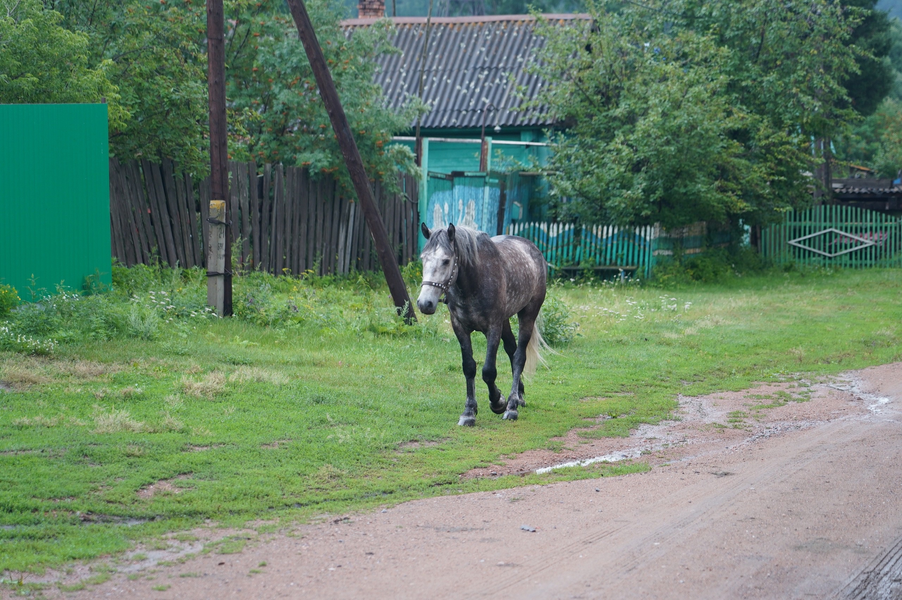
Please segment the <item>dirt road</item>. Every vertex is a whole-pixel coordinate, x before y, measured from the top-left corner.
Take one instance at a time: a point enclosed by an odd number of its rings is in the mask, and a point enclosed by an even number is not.
[[[533,453],[469,475],[492,476],[603,456],[641,456],[653,466],[649,473],[419,501],[372,513],[338,518],[253,542],[238,554],[207,554],[163,567],[157,561],[198,550],[198,543],[182,543],[119,566],[112,579],[79,592],[44,591],[46,597],[159,599],[222,598],[802,598],[902,598],[902,363],[868,369],[810,385],[796,382],[701,398],[681,398],[681,420],[640,429],[632,438],[583,443],[575,436],[567,437],[564,453]],[[92,574],[83,568],[68,576],[70,580]],[[769,403],[781,406],[754,408]]]

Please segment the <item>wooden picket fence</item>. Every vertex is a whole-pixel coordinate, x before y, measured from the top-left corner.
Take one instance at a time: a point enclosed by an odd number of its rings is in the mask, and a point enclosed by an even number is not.
[[[678,229],[666,230],[658,225],[638,227],[621,227],[609,225],[584,225],[548,222],[514,222],[508,228],[506,233],[528,238],[536,244],[545,257],[553,273],[571,270],[591,270],[619,272],[622,278],[625,274],[637,274],[646,278],[650,277],[654,267],[661,258],[672,256],[677,252],[686,255],[698,254],[709,248],[726,246],[733,240],[728,227],[702,222]]]
[[[884,267],[902,267],[902,219],[885,214],[852,206],[832,205],[820,205],[804,211],[787,213],[782,223],[762,229],[761,254],[779,264],[795,263],[809,265],[834,266],[849,268]]]
[[[313,178],[306,169],[266,164],[259,171],[255,163],[229,162],[232,239],[238,242],[233,258],[234,267],[247,270],[258,269],[277,274],[301,274],[313,269],[319,275],[379,270],[380,266],[359,204],[342,193],[332,178]],[[124,265],[161,263],[186,267],[206,266],[205,244],[210,195],[209,180],[194,182],[189,175],[178,174],[170,161],[158,166],[147,161],[123,163],[110,159],[110,211],[112,250],[115,258]],[[374,185],[374,195],[399,263],[404,264],[417,257],[418,187],[414,179],[406,177],[401,180],[402,194],[387,194],[381,185]]]

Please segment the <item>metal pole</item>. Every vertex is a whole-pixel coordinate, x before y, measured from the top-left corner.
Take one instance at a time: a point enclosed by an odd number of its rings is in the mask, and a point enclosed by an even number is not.
[[[395,305],[408,323],[415,322],[416,318],[395,255],[391,247],[383,220],[376,206],[362,160],[319,44],[303,0],[286,0],[289,6],[331,122],[373,240],[382,269]]]
[[[232,293],[230,212],[228,206],[228,166],[224,68],[224,13],[222,0],[207,0],[208,82],[211,175],[210,218],[207,263],[208,289],[208,304],[214,306],[220,316],[232,316]]]

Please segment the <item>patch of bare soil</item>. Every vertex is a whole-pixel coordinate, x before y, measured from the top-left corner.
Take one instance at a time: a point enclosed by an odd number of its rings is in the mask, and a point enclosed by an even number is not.
[[[804,380],[758,386],[747,391],[719,393],[700,397],[680,396],[674,420],[639,427],[628,439],[603,437],[593,439],[592,435],[609,417],[602,415],[584,428],[573,430],[564,437],[552,440],[562,444],[562,451],[536,450],[505,458],[498,464],[471,470],[464,478],[517,475],[600,462],[615,462],[638,459],[655,466],[749,442],[788,431],[808,428],[858,410],[847,401],[843,392],[851,383],[843,379],[813,387],[812,383]],[[816,392],[817,402],[807,402],[812,396]]]
[[[202,529],[190,543],[172,539],[169,549],[133,553],[106,582],[75,592],[45,589],[45,597],[211,598],[469,598],[902,598],[902,362],[818,382],[795,381],[703,397],[682,397],[676,420],[639,428],[628,439],[585,437],[597,423],[561,439],[562,452],[530,452],[466,475],[470,477],[493,477],[597,460],[640,459],[653,466],[647,473],[416,501],[368,514],[342,515],[265,538],[251,538],[241,552],[196,554],[200,544],[216,542],[216,530]],[[68,576],[49,574],[45,578],[71,583],[91,577],[90,565],[81,565]]]

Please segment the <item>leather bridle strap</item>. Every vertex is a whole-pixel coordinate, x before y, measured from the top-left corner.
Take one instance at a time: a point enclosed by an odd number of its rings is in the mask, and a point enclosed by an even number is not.
[[[438,300],[441,302],[447,303],[447,299],[445,295],[453,284],[458,274],[458,257],[455,255],[451,273],[448,279],[443,282],[436,282],[423,280],[421,285],[426,285],[436,287],[442,290],[443,296]]]

